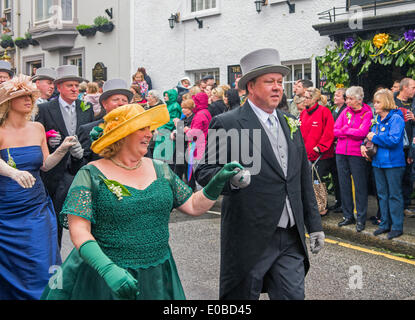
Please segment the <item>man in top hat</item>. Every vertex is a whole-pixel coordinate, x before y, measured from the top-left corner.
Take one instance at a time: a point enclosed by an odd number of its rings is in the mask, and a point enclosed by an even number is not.
[[[63,65],[56,69],[57,74],[54,82],[60,94],[58,99],[54,100],[38,105],[39,111],[36,120],[42,123],[46,131],[55,130],[58,134],[54,137],[48,139],[48,145],[50,153],[54,152],[62,142],[66,136],[74,136],[79,134],[79,126],[94,121],[94,115],[92,106],[77,99],[79,92],[79,83],[84,80],[78,76],[78,68],[73,65]],[[56,213],[59,214],[62,208],[68,190],[77,171],[82,166],[83,152],[83,148],[79,142],[71,147],[70,151],[61,161],[56,167],[42,175],[43,181],[52,199]],[[59,244],[61,243],[62,229],[58,223]]]
[[[14,75],[14,73],[11,68],[11,64],[7,61],[3,60],[0,60],[0,84],[4,82],[12,79]]]
[[[48,102],[48,99],[52,96],[55,87],[54,82],[57,75],[55,70],[51,68],[38,68],[35,74],[32,78],[32,80],[36,85],[36,86],[40,92],[41,96],[36,100],[36,104],[40,104]]]
[[[250,184],[243,188],[229,182],[223,190],[224,197],[222,205],[221,228],[220,299],[258,299],[261,292],[267,292],[270,299],[304,299],[304,280],[309,267],[309,263],[305,238],[305,226],[310,236],[310,245],[312,253],[317,253],[324,245],[324,235],[312,184],[311,171],[300,130],[292,116],[276,109],[283,96],[283,77],[290,72],[289,68],[281,65],[278,51],[274,49],[262,49],[249,53],[240,60],[243,75],[238,84],[239,89],[247,90],[248,98],[243,106],[217,116],[210,123],[204,164],[197,165],[195,174],[196,180],[204,187],[229,159],[238,160],[251,174]],[[219,133],[211,129],[239,132],[239,139],[225,137],[225,143],[217,143]]]
[[[99,98],[99,102],[106,112],[107,114],[116,108],[124,105],[129,104],[133,97],[133,93],[129,89],[128,85],[124,80],[120,79],[112,79],[105,82],[103,86],[103,92]],[[101,119],[96,121],[80,126],[79,131],[79,141],[84,151],[83,160],[85,165],[86,164],[92,161],[102,158],[90,150],[91,142],[90,133],[93,128],[104,122],[105,120]]]

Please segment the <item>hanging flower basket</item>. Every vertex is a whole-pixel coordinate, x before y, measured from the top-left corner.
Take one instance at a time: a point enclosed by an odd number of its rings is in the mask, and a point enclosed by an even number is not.
[[[108,22],[108,23],[103,24],[97,27],[98,31],[102,32],[103,33],[107,33],[111,32],[114,28],[114,24],[112,22]]]
[[[101,16],[99,16],[94,19],[94,25],[97,27],[98,31],[105,33],[111,32],[114,28],[114,24],[105,17]]]
[[[97,31],[97,27],[93,25],[78,25],[76,28],[82,37],[83,36],[87,36],[85,37],[93,36],[95,35]]]
[[[0,46],[5,49],[10,48],[8,47],[12,48],[14,47],[14,43],[12,39],[11,40],[11,36],[9,40],[9,38],[4,38],[4,36],[0,42]]]
[[[16,38],[14,41],[15,45],[20,48],[25,48],[29,46],[29,40],[28,40],[24,38]]]

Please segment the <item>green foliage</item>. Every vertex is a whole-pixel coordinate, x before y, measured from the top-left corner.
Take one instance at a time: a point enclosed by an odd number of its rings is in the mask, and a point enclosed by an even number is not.
[[[317,62],[320,72],[321,79],[325,79],[326,83],[323,88],[328,91],[334,93],[338,87],[349,87],[350,81],[348,69],[356,67],[360,68],[358,75],[368,72],[370,67],[374,63],[387,66],[393,64],[398,67],[406,65],[410,65],[410,69],[407,73],[407,77],[415,77],[415,41],[408,42],[404,37],[399,37],[395,35],[390,35],[389,40],[382,46],[378,48],[374,44],[372,40],[364,40],[360,38],[356,39],[353,47],[349,50],[345,49],[342,42],[334,48],[327,47],[324,55],[317,58]]]
[[[26,39],[22,37],[18,37],[13,41],[17,41],[24,40]]]
[[[93,27],[93,25],[89,25],[81,24],[77,26],[76,29],[76,30],[80,31],[78,30],[84,30],[89,29]]]
[[[7,34],[3,35],[2,34],[1,41],[12,41],[12,37],[9,35],[5,35]]]
[[[95,26],[99,26],[109,23],[109,21],[106,17],[102,16],[99,16],[94,19],[94,24]]]
[[[25,39],[29,40],[32,39],[32,35],[28,32],[26,33],[25,34]]]

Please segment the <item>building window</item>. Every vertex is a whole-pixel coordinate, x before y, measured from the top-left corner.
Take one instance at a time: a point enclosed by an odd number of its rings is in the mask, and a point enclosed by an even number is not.
[[[34,0],[34,19],[35,23],[38,23],[47,21],[54,16],[59,15],[61,13],[51,7],[55,5],[57,9],[61,10],[62,21],[69,22],[73,22],[73,0]]]
[[[67,65],[74,65],[78,67],[78,73],[80,77],[83,77],[83,59],[82,55],[76,55],[72,56],[65,56],[64,59],[64,64]]]
[[[3,34],[7,34],[12,32],[12,4],[11,0],[2,0],[1,4],[2,6],[2,18],[1,16],[2,32]]]
[[[290,68],[291,72],[285,77],[284,82],[284,92],[286,95],[287,99],[292,99],[293,97],[293,87],[294,83],[298,80],[305,79],[312,80],[312,67],[310,62],[306,62],[308,63],[301,63],[283,64],[286,66]]]
[[[203,11],[204,10],[212,9],[216,8],[216,0],[191,0],[191,12]]]
[[[209,75],[213,75],[215,80],[215,82],[218,86],[220,83],[220,73],[218,68],[214,69],[211,69],[199,70],[191,72],[192,76],[193,74],[194,83],[195,83],[203,78],[204,76]]]

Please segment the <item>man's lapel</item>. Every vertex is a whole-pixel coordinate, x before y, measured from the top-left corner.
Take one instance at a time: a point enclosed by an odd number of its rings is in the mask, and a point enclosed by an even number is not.
[[[291,172],[295,171],[295,170],[298,165],[300,160],[299,159],[298,155],[297,148],[294,141],[295,137],[296,134],[301,133],[299,127],[297,130],[293,135],[294,139],[291,139],[291,130],[284,115],[284,113],[279,110],[275,110],[277,111],[278,118],[283,131],[286,138],[288,150],[288,164],[287,177],[289,177]]]
[[[61,133],[65,136],[68,136],[69,134],[66,127],[62,114],[60,107],[59,100],[57,99],[52,101],[49,108],[47,108],[47,109],[51,115],[52,119],[57,127],[56,130]]]
[[[267,134],[258,118],[247,101],[241,108],[241,117],[238,121],[243,129],[249,129],[250,134],[249,136],[255,152],[260,150],[263,158],[274,170],[281,178],[285,180],[285,176],[283,171],[277,160],[270,142]],[[257,129],[261,130],[261,146],[255,145],[255,144],[252,138],[252,133]]]

